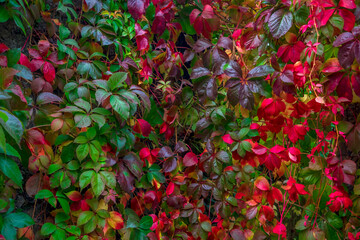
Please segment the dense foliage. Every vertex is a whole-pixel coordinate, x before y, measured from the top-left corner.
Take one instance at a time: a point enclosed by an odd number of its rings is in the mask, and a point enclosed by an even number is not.
[[[68,0],[45,2],[41,0],[0,0],[0,22],[15,23],[27,38],[20,48],[10,48],[4,43],[0,44],[0,231],[3,239],[39,239],[70,240],[83,239],[285,239],[360,239],[360,173],[357,169],[360,147],[360,4],[352,0],[234,0],[230,1],[144,0],[85,0],[81,3]],[[32,208],[27,208],[18,201],[25,198]]]

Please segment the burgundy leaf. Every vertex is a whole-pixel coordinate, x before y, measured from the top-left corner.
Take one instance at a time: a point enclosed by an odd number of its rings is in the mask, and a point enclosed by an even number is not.
[[[199,68],[194,68],[192,71],[190,78],[193,79],[199,78],[207,75],[210,75],[211,72],[206,68],[202,67],[197,67]]]
[[[40,40],[38,44],[39,51],[42,56],[45,57],[47,56],[50,46],[50,43],[46,40]]]
[[[149,4],[149,0],[128,0],[127,3],[129,13],[130,13],[135,20],[136,22],[144,13],[145,15],[146,8],[147,8]]]
[[[263,77],[273,73],[274,71],[275,70],[271,67],[267,65],[261,65],[263,66],[258,66],[254,68],[251,70],[250,71],[247,76],[248,79],[253,78],[259,77]]]
[[[198,163],[198,159],[196,155],[192,152],[189,152],[184,156],[183,161],[184,166],[185,166],[189,167],[197,164]]]
[[[356,95],[360,96],[360,75],[356,74],[357,75],[352,75],[351,80],[352,78],[352,85],[353,89],[356,94]]]
[[[336,93],[337,92],[339,97],[342,97],[348,99],[350,101],[352,101],[353,97],[352,89],[351,87],[350,80],[348,76],[344,76],[340,81],[336,89]]]

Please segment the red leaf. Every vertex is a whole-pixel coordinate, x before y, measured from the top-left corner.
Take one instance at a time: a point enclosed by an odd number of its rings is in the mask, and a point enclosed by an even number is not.
[[[340,71],[342,68],[337,58],[331,58],[329,59],[324,63],[322,72],[327,73],[332,73]]]
[[[106,219],[108,224],[114,229],[117,230],[122,229],[124,225],[124,222],[121,214],[117,212],[113,211],[111,212],[110,213],[110,217]]]
[[[76,202],[82,200],[82,194],[81,196],[80,192],[76,191],[73,191],[66,193],[67,197],[72,201]]]
[[[40,54],[38,50],[30,48],[31,49],[28,49],[29,54],[32,58],[37,59],[43,59],[43,58]]]
[[[133,130],[137,133],[141,134],[145,137],[148,137],[151,132],[151,125],[146,121],[142,119],[137,119],[137,121],[133,128]]]
[[[339,9],[339,14],[344,20],[344,28],[343,26],[344,31],[348,31],[349,32],[353,29],[355,24],[355,20],[356,20],[354,15],[351,11],[344,9]]]
[[[201,15],[201,17],[205,19],[209,19],[214,18],[215,15],[214,14],[212,7],[209,5],[205,5],[203,11]]]
[[[43,71],[45,80],[48,82],[52,83],[54,81],[55,77],[55,69],[51,63],[47,62],[46,61],[43,67]]]
[[[274,233],[279,235],[283,238],[286,238],[286,226],[283,224],[279,223],[274,227],[273,232]]]
[[[340,0],[338,5],[339,7],[343,7],[349,9],[354,9],[356,8],[356,4],[355,4],[354,0]]]
[[[138,52],[139,50],[141,54],[143,54],[148,51],[150,44],[149,46],[149,42],[148,35],[149,35],[147,31],[143,30],[139,24],[135,24],[136,40]]]
[[[5,44],[1,43],[0,44],[0,54],[5,52],[6,51],[10,50],[9,49]]]
[[[143,159],[144,159],[150,156],[151,153],[150,152],[149,148],[142,148],[139,153],[140,158]]]
[[[266,178],[262,176],[259,177],[255,180],[254,185],[259,189],[263,191],[267,191],[270,190],[270,185]]]
[[[184,156],[183,161],[184,166],[188,167],[196,165],[198,163],[198,159],[196,155],[192,152],[189,152]]]
[[[222,138],[224,142],[228,144],[231,144],[235,141],[231,138],[230,134],[225,134]]]
[[[166,195],[168,196],[172,194],[174,190],[175,186],[176,185],[172,182],[170,182],[166,190]]]
[[[21,53],[20,59],[19,60],[19,64],[20,64],[29,68],[30,69],[31,69],[31,65],[29,60],[26,55]]]
[[[33,72],[39,70],[43,65],[45,61],[41,59],[33,59],[30,63],[30,70]]]

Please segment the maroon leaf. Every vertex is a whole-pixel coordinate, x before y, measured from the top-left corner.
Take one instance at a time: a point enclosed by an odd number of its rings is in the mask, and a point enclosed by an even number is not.
[[[261,65],[263,66],[258,66],[254,68],[248,73],[247,77],[248,79],[252,78],[268,76],[266,75],[271,74],[274,72],[274,69],[271,67],[267,65]]]
[[[279,77],[282,82],[287,83],[293,84],[294,82],[294,77],[293,72],[289,70],[286,70],[282,73],[281,73]]]
[[[351,80],[352,78],[352,84],[354,92],[359,96],[360,96],[360,75],[356,74],[357,75],[352,75]]]
[[[233,48],[233,42],[229,37],[225,37],[221,36],[218,41],[217,44],[218,47],[222,47],[223,48],[232,50]]]
[[[337,92],[339,97],[343,97],[351,101],[352,101],[353,97],[352,89],[351,87],[350,80],[348,76],[342,77],[336,89],[336,93]]]
[[[189,152],[184,156],[183,161],[184,166],[185,166],[189,167],[197,164],[198,163],[198,159],[196,155],[192,152]]]
[[[207,75],[210,75],[211,71],[206,68],[202,67],[197,67],[199,68],[194,68],[191,74],[190,78],[193,79],[199,78]]]
[[[50,43],[46,40],[40,40],[38,44],[39,51],[42,56],[45,57],[47,56],[50,46]]]
[[[62,102],[62,99],[56,95],[49,92],[44,92],[42,93],[38,96],[36,101],[39,105],[51,103],[55,102],[57,103]]]
[[[165,173],[171,172],[175,170],[177,166],[177,159],[175,157],[171,157],[169,158],[165,161],[163,165],[163,169]]]
[[[211,42],[207,39],[205,38],[201,38],[194,44],[193,48],[197,54],[198,53],[201,52],[208,48],[212,46]]]
[[[345,73],[339,72],[332,74],[329,77],[328,75],[328,80],[325,85],[329,94],[333,92],[337,87],[344,74]]]
[[[161,148],[158,154],[158,157],[163,158],[167,158],[173,156],[174,154],[170,147],[166,146],[162,148]]]
[[[143,163],[136,154],[132,153],[127,154],[123,159],[123,161],[127,167],[130,171],[135,177],[140,178],[142,174],[142,167]]]
[[[225,74],[229,76],[229,77],[236,78],[242,78],[242,71],[240,66],[236,61],[232,60],[230,60],[225,70],[224,69]]]
[[[232,229],[234,230],[231,230],[230,234],[232,239],[237,240],[246,240],[246,238],[244,234],[241,230],[237,229]]]
[[[157,12],[153,21],[152,28],[152,32],[159,35],[162,35],[166,28],[166,20],[163,12],[161,10]]]
[[[215,79],[214,78],[210,78],[208,82],[206,88],[206,94],[209,98],[211,100],[215,100],[217,98],[218,90],[217,84]]]
[[[129,13],[130,13],[135,20],[136,21],[145,13],[146,9],[147,8],[149,4],[149,0],[128,0],[127,3]]]

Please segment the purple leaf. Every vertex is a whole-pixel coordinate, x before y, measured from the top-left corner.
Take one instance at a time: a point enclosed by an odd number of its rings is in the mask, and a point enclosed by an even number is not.
[[[293,16],[291,12],[285,11],[285,9],[279,9],[271,15],[270,19],[269,17],[268,25],[271,33],[274,38],[278,39],[287,33],[291,27],[292,26]]]
[[[225,70],[224,69],[226,75],[233,78],[242,78],[242,73],[241,68],[239,64],[233,60],[230,60],[228,63],[228,65]]]
[[[336,47],[337,47],[346,43],[353,40],[354,38],[353,34],[349,32],[345,32],[341,34],[340,34],[333,43],[333,46]]]
[[[348,68],[352,65],[355,58],[354,50],[355,44],[356,46],[355,42],[349,42],[340,47],[338,54],[338,57],[340,65],[344,68]]]

